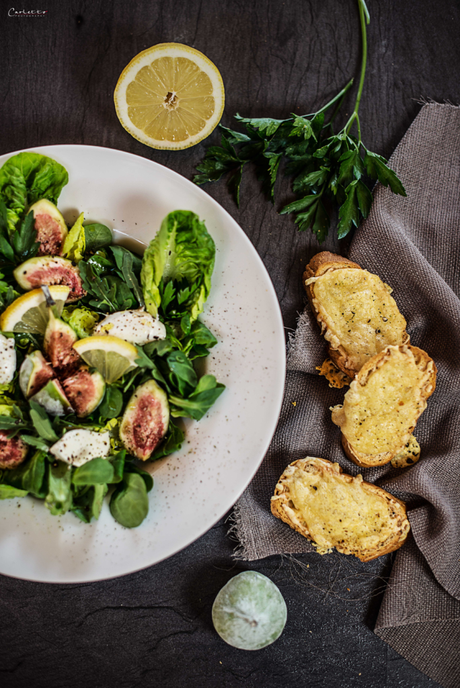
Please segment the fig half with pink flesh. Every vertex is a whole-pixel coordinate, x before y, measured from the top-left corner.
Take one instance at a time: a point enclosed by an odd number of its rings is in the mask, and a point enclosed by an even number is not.
[[[21,288],[27,291],[38,288],[45,285],[62,285],[67,286],[71,289],[66,301],[74,301],[86,295],[78,269],[67,259],[57,256],[48,256],[35,257],[28,260],[18,266],[13,273],[16,280]]]
[[[15,468],[25,460],[28,450],[28,445],[18,437],[8,438],[8,434],[7,431],[0,430],[0,469],[11,469]]]
[[[166,433],[168,428],[170,412],[166,393],[160,388],[153,378],[137,388],[128,403],[120,425],[120,438],[130,454],[144,461],[150,457]]]
[[[49,319],[44,338],[44,346],[45,352],[59,377],[66,377],[75,372],[79,365],[80,361],[80,357],[72,345],[79,339],[71,326],[55,316],[52,308],[49,308]]]
[[[53,379],[36,394],[31,397],[30,400],[40,404],[48,414],[55,416],[61,416],[72,412],[72,408],[67,398],[61,385],[58,380]]]
[[[45,359],[43,355],[39,350],[36,350],[26,356],[19,370],[19,385],[25,397],[28,398],[41,390],[49,381],[55,377],[54,371],[49,363]]]
[[[38,255],[40,256],[61,255],[63,243],[68,233],[67,227],[63,217],[55,205],[46,199],[41,199],[31,206],[29,211],[33,212],[34,218],[34,226],[37,232],[37,240],[40,244]]]
[[[71,404],[73,409],[77,416],[81,417],[85,417],[91,414],[99,405],[104,397],[105,389],[105,381],[101,374],[97,371],[90,373],[87,367],[82,367],[72,375],[63,380],[62,385],[66,395]]]

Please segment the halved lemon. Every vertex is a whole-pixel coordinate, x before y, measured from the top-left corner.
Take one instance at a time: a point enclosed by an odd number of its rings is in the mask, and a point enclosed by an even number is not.
[[[116,111],[121,124],[134,138],[151,147],[159,149],[184,149],[197,143],[209,135],[220,121],[224,107],[224,88],[222,78],[216,66],[203,54],[194,48],[178,43],[162,43],[154,46],[138,54],[124,69],[119,78],[114,93]]]
[[[87,337],[76,342],[73,347],[88,365],[97,369],[109,384],[115,381],[127,372],[137,367],[135,361],[138,357],[138,353],[135,346],[117,337],[107,335],[103,336],[93,336]]]
[[[3,313],[0,318],[0,329],[5,332],[44,334],[48,321],[49,315],[45,297],[41,287],[28,292],[17,298]],[[57,285],[53,285],[49,287],[51,295],[56,304],[57,311],[59,315],[61,314],[66,300],[70,290],[69,286]]]

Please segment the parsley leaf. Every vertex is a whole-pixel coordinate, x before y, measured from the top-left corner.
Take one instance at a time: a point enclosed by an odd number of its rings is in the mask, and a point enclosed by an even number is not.
[[[382,156],[368,150],[361,139],[361,129],[358,112],[363,88],[367,55],[367,41],[366,22],[369,23],[369,14],[364,0],[358,0],[363,50],[360,80],[354,108],[345,126],[335,135],[333,129],[333,121],[353,80],[348,83],[337,95],[317,112],[303,116],[295,115],[288,119],[250,118],[236,114],[235,119],[246,128],[244,133],[221,127],[222,134],[221,145],[208,148],[204,159],[198,166],[194,181],[198,184],[219,180],[225,174],[229,175],[228,187],[239,206],[243,172],[246,164],[252,163],[267,195],[275,203],[275,183],[284,160],[284,174],[292,176],[292,189],[297,198],[280,210],[282,214],[294,214],[298,229],[302,231],[310,228],[320,243],[326,238],[330,224],[330,208],[338,207],[337,238],[343,238],[369,214],[372,203],[372,193],[363,180],[365,174],[391,189],[393,193],[406,196],[404,186]],[[334,110],[327,122],[326,114],[334,104]],[[358,137],[350,134],[353,124],[357,129]]]
[[[393,193],[406,196],[405,190],[401,182],[396,175],[394,171],[389,168],[386,163],[387,161],[381,156],[371,152],[366,149],[366,154],[364,160],[367,172],[372,179],[378,179],[379,182],[386,187],[390,186]]]

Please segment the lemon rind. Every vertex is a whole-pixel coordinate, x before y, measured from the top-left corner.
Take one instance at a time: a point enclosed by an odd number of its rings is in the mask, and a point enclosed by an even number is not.
[[[133,362],[138,356],[137,350],[135,346],[128,342],[112,335],[97,335],[78,340],[72,347],[81,355],[90,351],[100,350],[108,352],[112,351],[121,355]]]
[[[38,288],[21,295],[4,311],[0,317],[0,329],[3,331],[13,331],[14,326],[21,321],[23,316],[27,311],[40,305],[46,300],[42,290]],[[50,293],[54,300],[61,300],[66,301],[70,288],[64,285],[49,285]],[[31,302],[41,294],[42,296],[39,300],[28,308],[21,309],[22,304]],[[19,310],[20,314],[12,323],[11,320],[12,316]],[[65,298],[61,298],[64,294],[66,290]]]

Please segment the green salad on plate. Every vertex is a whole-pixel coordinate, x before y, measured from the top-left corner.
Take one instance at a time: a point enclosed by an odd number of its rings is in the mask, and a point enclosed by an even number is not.
[[[28,496],[42,500],[52,515],[62,515],[70,511],[86,523],[98,518],[107,494],[112,517],[124,527],[138,527],[147,515],[153,479],[140,462],[157,460],[180,449],[185,434],[177,418],[186,417],[199,421],[225,389],[212,374],[199,375],[194,361],[206,357],[218,340],[199,318],[210,292],[216,247],[203,222],[192,211],[176,210],[165,217],[158,232],[141,256],[114,242],[111,229],[95,221],[85,221],[83,212],[69,229],[56,204],[69,176],[66,169],[55,160],[37,153],[22,152],[9,158],[0,170],[0,500]]]

